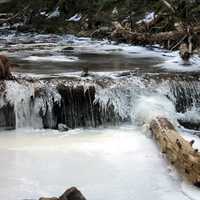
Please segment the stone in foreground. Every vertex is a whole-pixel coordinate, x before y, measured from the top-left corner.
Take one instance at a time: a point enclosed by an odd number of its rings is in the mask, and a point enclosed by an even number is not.
[[[86,199],[80,191],[75,187],[72,187],[68,189],[58,198],[54,197],[50,198],[43,197],[38,200],[86,200]]]

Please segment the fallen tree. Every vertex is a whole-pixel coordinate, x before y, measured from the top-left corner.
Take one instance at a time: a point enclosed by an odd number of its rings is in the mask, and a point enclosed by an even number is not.
[[[173,49],[176,44],[178,48],[183,41],[181,40],[185,40],[192,37],[191,36],[194,32],[195,34],[200,33],[200,26],[197,26],[193,28],[188,30],[187,28],[185,29],[156,33],[149,33],[133,32],[129,30],[124,28],[119,22],[113,22],[114,28],[114,30],[111,35],[111,38],[116,41],[120,42],[124,42],[132,44],[147,45],[159,44],[166,48],[171,49]]]
[[[190,142],[186,141],[176,130],[172,123],[167,120],[169,119],[163,118],[158,118],[154,120],[153,120],[150,125],[150,129],[156,141],[159,143],[162,153],[166,154],[167,159],[175,166],[178,171],[182,174],[193,184],[198,187],[200,187],[200,154],[196,148],[195,150],[192,146],[194,142],[193,140]]]

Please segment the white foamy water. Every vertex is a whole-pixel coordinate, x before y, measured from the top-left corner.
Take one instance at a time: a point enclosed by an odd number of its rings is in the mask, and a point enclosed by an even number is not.
[[[151,121],[157,117],[164,117],[169,119],[172,121],[176,122],[176,113],[174,104],[168,99],[167,98],[167,97],[157,94],[151,95],[153,94],[149,95],[145,95],[147,96],[142,95],[138,98],[136,100],[134,108],[133,113],[132,119],[141,125],[146,124],[150,124]]]
[[[141,133],[141,130],[133,127],[117,127],[119,128],[108,129],[74,130],[65,134],[61,134],[56,131],[45,130],[23,130],[11,132],[2,132],[0,135],[0,181],[0,198],[8,200],[37,199],[41,196],[58,196],[67,188],[73,185],[79,187],[86,197],[93,200],[111,199],[128,200],[170,200],[188,200],[190,196],[195,200],[199,198],[199,191],[186,183],[182,184],[182,181],[174,171],[163,158],[152,139]]]

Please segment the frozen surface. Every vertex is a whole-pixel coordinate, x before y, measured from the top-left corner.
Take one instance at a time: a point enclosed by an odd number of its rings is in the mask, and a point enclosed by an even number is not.
[[[199,199],[200,192],[195,188],[182,180],[163,158],[153,141],[150,137],[142,133],[142,131],[134,127],[124,126],[125,127],[110,128],[106,129],[76,130],[61,134],[56,131],[42,130],[20,130],[13,132],[5,132],[0,134],[0,198],[8,200],[37,199],[41,196],[58,196],[67,188],[74,185],[80,188],[88,199],[97,200],[115,199],[124,200],[178,200]]]

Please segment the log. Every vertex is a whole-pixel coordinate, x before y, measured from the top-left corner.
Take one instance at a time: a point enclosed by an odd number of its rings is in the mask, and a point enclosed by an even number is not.
[[[120,41],[126,42],[132,44],[140,44],[138,45],[145,44],[143,45],[161,44],[168,43],[170,40],[173,45],[171,46],[174,46],[181,38],[186,37],[184,36],[190,37],[191,33],[186,30],[177,30],[165,32],[155,33],[148,33],[134,32],[127,30],[119,23],[115,22],[113,25],[115,29],[112,33],[111,36],[112,39],[119,42]],[[194,34],[200,33],[200,26],[197,26],[192,29],[192,33],[196,33]]]
[[[194,141],[189,142],[182,137],[175,128],[174,126],[168,119],[164,118],[158,118],[154,120],[153,119],[150,125],[150,129],[155,139],[159,145],[161,149],[162,153],[166,154],[167,159],[176,167],[177,171],[184,175],[187,179],[189,181],[194,185],[198,187],[200,187],[200,154],[196,148],[195,150],[192,146],[194,142]]]

